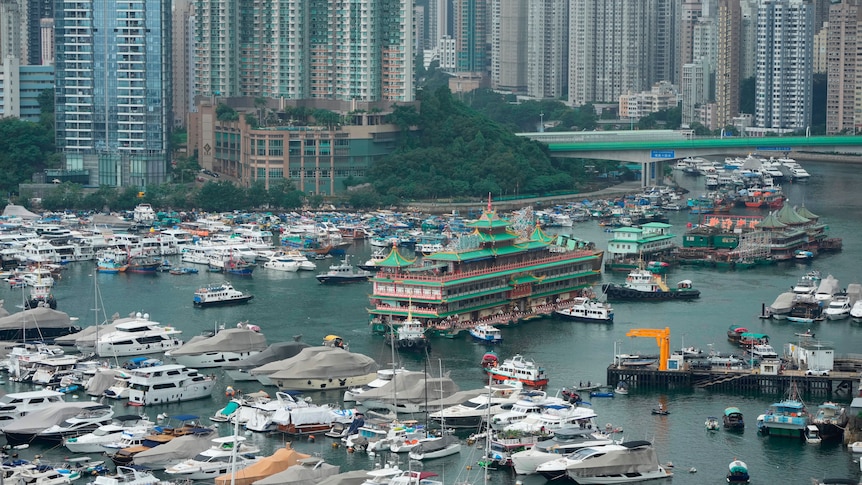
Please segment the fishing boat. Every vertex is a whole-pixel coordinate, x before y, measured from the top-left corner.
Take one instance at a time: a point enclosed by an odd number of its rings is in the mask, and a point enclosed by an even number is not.
[[[659,403],[658,407],[651,410],[652,415],[658,415],[665,416],[670,414],[670,412],[664,404],[660,403]]]
[[[844,435],[844,430],[849,419],[846,413],[845,408],[833,402],[826,401],[818,406],[817,411],[811,419],[811,423],[819,428],[820,437],[825,441],[837,441],[842,439]]]
[[[114,274],[127,271],[128,265],[125,258],[116,258],[112,256],[105,256],[97,259],[97,271],[101,273]]]
[[[609,299],[626,300],[636,300],[640,299],[651,300],[684,299],[692,299],[700,297],[700,291],[693,288],[691,280],[683,280],[677,283],[676,287],[670,288],[660,275],[656,275],[645,269],[635,269],[628,274],[625,283],[621,284],[608,283],[603,285],[602,289]]]
[[[174,275],[183,275],[196,274],[200,271],[198,269],[189,267],[182,267],[178,268],[174,268],[169,270],[169,274]]]
[[[705,426],[708,431],[717,431],[720,429],[720,425],[717,417],[711,416],[707,418],[705,422]]]
[[[519,381],[528,386],[535,387],[545,387],[548,383],[549,379],[545,372],[545,369],[534,362],[526,359],[521,354],[517,354],[513,357],[505,360],[501,363],[495,366],[490,366],[485,369],[491,375],[493,380],[501,382],[509,380],[514,380]]]
[[[727,336],[729,341],[733,343],[739,344],[742,334],[748,333],[748,328],[738,325],[731,325],[727,332]]]
[[[230,282],[225,282],[220,284],[201,288],[194,293],[193,303],[195,307],[223,306],[227,305],[248,303],[254,296],[235,289]]]
[[[723,423],[724,428],[730,430],[743,430],[745,426],[743,414],[737,407],[729,407],[724,410]]]
[[[780,401],[770,405],[767,411],[763,416],[763,423],[760,430],[763,435],[797,438],[802,437],[806,428],[809,424],[810,418],[805,405],[799,396],[795,383],[792,383],[785,398]]]
[[[613,309],[609,303],[603,302],[593,299],[583,297],[579,297],[572,300],[571,304],[565,308],[556,310],[556,314],[575,320],[589,322],[608,323],[612,323],[614,315]]]
[[[473,339],[481,342],[494,344],[502,342],[503,339],[501,331],[497,328],[491,325],[485,324],[480,324],[470,328],[469,333]]]
[[[729,470],[726,479],[727,483],[749,483],[750,481],[747,465],[740,460],[734,460],[729,465]]]
[[[396,350],[423,353],[430,349],[430,341],[425,333],[425,329],[420,321],[412,318],[412,304],[408,310],[407,318],[401,322],[392,324],[390,330],[385,336],[386,343]]]
[[[126,271],[133,273],[148,273],[152,274],[156,273],[158,268],[162,264],[160,260],[150,256],[141,254],[131,255],[128,259],[128,265]]]

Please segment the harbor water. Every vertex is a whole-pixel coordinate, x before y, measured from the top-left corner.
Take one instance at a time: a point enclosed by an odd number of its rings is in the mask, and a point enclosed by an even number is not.
[[[614,352],[657,355],[656,339],[625,337],[631,328],[670,328],[672,349],[692,346],[724,353],[741,352],[725,339],[730,324],[741,324],[752,331],[766,333],[779,353],[784,343],[796,341],[795,333],[811,329],[819,339],[833,343],[837,357],[861,351],[862,325],[847,319],[802,325],[758,318],[763,303],[768,304],[812,268],[838,279],[842,287],[862,281],[862,202],[858,189],[862,182],[859,166],[799,161],[813,175],[808,183],[783,185],[790,204],[804,205],[829,225],[829,235],[844,239],[842,252],[821,255],[806,265],[792,262],[737,271],[688,266],[674,267],[668,276],[669,283],[689,278],[702,295],[695,301],[616,302],[614,324],[591,324],[546,318],[503,329],[504,341],[493,349],[503,358],[520,353],[545,367],[550,377],[549,392],[588,381],[602,383]],[[59,309],[79,318],[84,327],[104,319],[101,313],[126,315],[133,312],[148,313],[153,320],[182,329],[186,340],[203,332],[245,321],[258,325],[271,343],[298,337],[315,346],[328,334],[337,334],[348,340],[351,350],[371,356],[384,367],[392,365],[391,351],[380,336],[371,335],[367,311],[370,282],[339,286],[319,285],[312,272],[286,273],[257,268],[252,277],[228,276],[237,289],[255,295],[251,304],[230,307],[194,308],[191,299],[196,288],[223,281],[227,276],[203,271],[194,275],[95,274],[93,263],[71,263],[53,289]],[[591,399],[600,423],[622,427],[624,439],[653,441],[661,463],[674,463],[673,484],[724,483],[728,463],[737,458],[746,462],[754,483],[808,484],[813,477],[859,477],[859,464],[842,444],[805,445],[804,441],[758,436],[754,419],[781,395],[755,394],[743,395],[683,389],[666,392],[634,390],[627,396]],[[471,342],[465,335],[456,339],[434,339],[429,359],[400,354],[398,364],[411,369],[449,372],[462,389],[483,387],[487,379],[478,364],[489,347]],[[418,467],[441,474],[445,483],[481,481],[480,447],[464,447],[460,455],[410,466],[402,457],[401,467]],[[222,391],[228,384],[245,392],[267,389],[256,383],[236,383],[221,375],[218,390],[208,399],[143,409],[153,419],[158,413],[212,415],[228,401]],[[330,439],[319,436],[312,442],[300,437],[293,446],[303,452],[319,454],[343,470],[370,469],[380,458],[333,447]],[[708,432],[703,423],[708,416],[719,416],[727,406],[740,407],[748,424],[744,433]],[[594,221],[576,223],[571,231],[578,237],[596,242],[598,247],[605,247],[610,235]],[[669,214],[680,245],[688,223],[697,224],[697,216],[680,212]],[[69,456],[68,450],[35,448],[17,451],[20,458]],[[703,178],[674,175],[693,197],[704,190]],[[248,436],[267,451],[283,444],[282,434]],[[512,485],[517,478],[509,470],[490,470],[490,484]],[[2,289],[0,294],[10,312],[22,300],[22,290]],[[340,402],[341,390],[307,394],[317,403]],[[371,246],[359,241],[349,251],[357,262],[367,260]],[[654,417],[649,411],[661,401],[672,414]],[[517,477],[526,485],[545,483],[541,476]],[[621,282],[626,274],[604,274],[603,282]],[[735,214],[766,214],[758,209],[735,209]],[[29,390],[31,386],[8,383],[7,390]],[[337,260],[317,261],[320,271]],[[849,407],[850,395],[833,399]],[[815,409],[820,400],[806,399],[809,409]],[[102,300],[94,301],[96,283]],[[223,424],[222,435],[232,431]]]

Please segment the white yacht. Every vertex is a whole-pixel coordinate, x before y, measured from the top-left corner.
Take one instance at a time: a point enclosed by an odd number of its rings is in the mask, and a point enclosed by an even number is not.
[[[779,358],[778,354],[772,346],[768,344],[757,344],[759,345],[754,345],[748,350],[752,357],[760,361],[767,360],[773,360]]]
[[[520,398],[522,387],[521,382],[511,381],[503,384],[493,384],[484,387],[487,391],[456,405],[429,414],[429,418],[434,422],[445,422],[447,427],[458,428],[478,428],[482,422],[493,416],[505,411],[513,406]]]
[[[66,396],[62,392],[51,390],[38,390],[18,393],[10,393],[0,397],[0,421],[11,420],[16,419],[28,413],[42,408],[54,403],[64,402]]]
[[[835,294],[824,312],[828,320],[837,320],[849,317],[852,307],[849,296],[845,293],[839,293]]]
[[[858,300],[851,309],[850,314],[851,318],[855,321],[862,321],[862,300]]]
[[[46,443],[50,443],[55,445],[63,443],[65,438],[84,434],[91,432],[101,426],[111,422],[115,411],[109,405],[95,404],[82,410],[77,414],[66,419],[61,423],[46,428],[39,432],[35,436],[35,440]]]
[[[549,480],[553,480],[568,477],[580,484],[623,484],[672,477],[672,473],[659,464],[655,450],[649,441],[632,441],[618,444],[582,448],[565,457],[547,462],[538,466],[536,471]]]
[[[543,413],[544,406],[551,405],[568,405],[562,398],[550,397],[543,391],[528,391],[520,395],[518,401],[514,404],[510,410],[493,416],[490,424],[493,429],[499,431],[510,425],[521,421],[530,415]]]
[[[300,263],[292,258],[282,255],[273,255],[263,265],[264,268],[280,271],[291,272],[298,272],[300,265]]]
[[[139,312],[127,318],[116,321],[114,330],[100,335],[95,347],[95,354],[101,357],[112,357],[144,355],[164,352],[182,346],[183,342],[179,337],[182,331],[170,326],[163,326],[157,322],[150,320],[149,314]]]
[[[511,454],[511,458],[516,474],[536,474],[536,468],[543,463],[554,460],[585,447],[610,445],[614,443],[610,435],[600,431],[573,426],[567,426],[555,430],[553,439],[540,441],[531,448]]]
[[[226,363],[239,361],[256,354],[267,348],[266,338],[259,331],[259,327],[242,322],[235,328],[223,329],[211,337],[188,342],[180,348],[167,351],[164,355],[172,359],[177,363],[195,368],[204,368],[219,367]]]
[[[139,434],[148,432],[156,424],[142,416],[134,415],[125,415],[121,416],[114,416],[112,422],[98,427],[92,432],[73,437],[68,437],[63,441],[63,445],[70,451],[74,453],[101,453],[106,449],[102,446],[120,440],[124,433],[138,431]]]
[[[215,377],[200,375],[197,371],[178,364],[173,364],[139,369],[133,369],[129,371],[130,375],[129,405],[140,406],[177,402],[209,397],[215,384]]]
[[[241,436],[226,436],[213,439],[213,446],[190,459],[165,469],[166,473],[178,479],[189,480],[212,480],[218,476],[230,473],[232,469],[240,470],[256,462],[261,458],[255,454],[260,453],[260,449],[255,445],[246,443],[246,438]]]
[[[565,426],[573,425],[588,429],[598,429],[595,422],[596,414],[591,408],[576,406],[569,404],[564,405],[558,405],[546,406],[541,413],[534,413],[516,423],[511,424],[505,427],[503,431],[512,432],[532,433],[547,432],[552,432]]]
[[[377,377],[367,384],[349,388],[344,392],[343,401],[346,402],[355,402],[362,393],[369,390],[379,388],[389,383],[395,375],[406,372],[406,369],[402,368],[392,369],[379,369],[377,372]]]

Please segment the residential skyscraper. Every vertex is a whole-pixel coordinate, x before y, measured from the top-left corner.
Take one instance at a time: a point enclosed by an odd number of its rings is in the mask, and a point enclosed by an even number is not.
[[[862,32],[862,7],[859,0],[846,0],[841,3],[832,5],[829,12],[827,46],[827,89],[826,112],[826,134],[835,134],[845,130],[855,134],[862,123],[862,102],[862,39],[857,38]]]
[[[173,126],[184,127],[188,125],[188,114],[193,103],[193,73],[194,45],[193,30],[194,26],[192,18],[193,7],[191,0],[173,0],[172,9],[172,62],[173,98],[172,102],[173,112]]]
[[[742,25],[742,15],[739,0],[719,0],[717,18],[716,66],[715,71],[715,119],[720,128],[731,124],[733,118],[739,114],[740,81],[740,63],[741,49],[740,44]]]
[[[488,2],[484,0],[453,0],[454,38],[456,42],[457,62],[456,71],[461,72],[485,73],[488,69],[489,55],[487,46],[488,40]]]
[[[27,52],[27,31],[23,28],[26,17],[26,10],[18,0],[0,0],[0,62],[8,56],[13,56],[21,62],[26,60]]]
[[[755,127],[782,131],[805,129],[810,126],[812,106],[812,53],[814,14],[812,5],[804,0],[762,0],[758,7],[757,28],[757,48],[755,106]]]
[[[491,15],[490,60],[491,58],[490,73],[492,88],[517,93],[527,93],[528,55],[528,3],[518,0],[490,0]],[[536,4],[542,4],[543,0],[539,0]]]
[[[43,47],[42,42],[43,38],[41,34],[43,19],[54,19],[55,0],[24,0],[27,12],[27,64],[32,65],[45,65],[53,63],[53,59],[47,59],[43,58]]]
[[[122,3],[109,0],[97,0],[83,3],[77,0],[57,0],[55,22],[56,72],[56,124],[57,146],[63,152],[67,170],[88,172],[90,185],[127,186],[144,187],[165,182],[167,178],[168,156],[168,137],[171,124],[171,0],[126,0]]]
[[[568,82],[568,0],[539,0],[529,2],[527,38],[527,95],[537,98],[546,98],[559,99],[564,95]]]
[[[569,7],[569,86],[568,91],[569,103],[575,107],[590,102],[617,102],[622,94],[648,90],[655,82],[665,80],[656,78],[657,72],[661,72],[654,61],[659,58],[668,59],[668,55],[659,55],[657,51],[674,47],[655,42],[657,25],[667,26],[667,21],[658,22],[658,16],[669,11],[657,7],[662,0],[571,0]]]
[[[242,3],[225,0],[195,0],[196,65],[195,70],[196,94],[211,96],[257,96],[292,99],[331,99],[363,101],[411,101],[414,97],[414,28],[412,0],[246,0]]]
[[[702,13],[702,0],[682,0],[680,8],[680,21],[676,30],[678,39],[677,48],[677,60],[680,71],[684,65],[694,62],[693,47],[694,26]]]
[[[755,76],[755,68],[757,48],[757,0],[740,0],[740,8],[742,13],[742,17],[740,41],[740,80],[748,79]]]

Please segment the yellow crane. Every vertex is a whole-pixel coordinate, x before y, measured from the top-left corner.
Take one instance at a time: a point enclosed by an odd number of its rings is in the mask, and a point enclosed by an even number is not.
[[[629,337],[642,337],[655,338],[658,345],[660,353],[659,358],[659,370],[667,370],[667,361],[670,356],[670,330],[668,326],[664,329],[632,329],[625,335]]]

